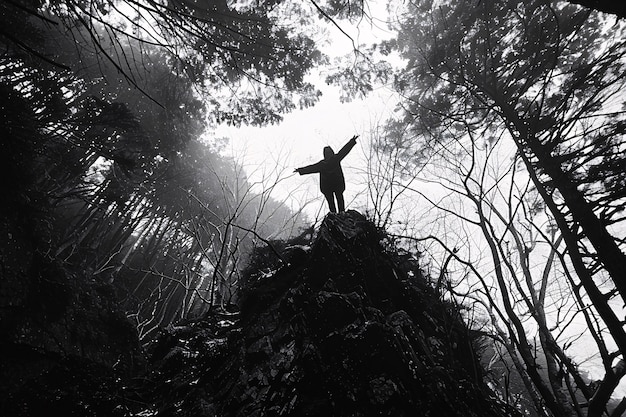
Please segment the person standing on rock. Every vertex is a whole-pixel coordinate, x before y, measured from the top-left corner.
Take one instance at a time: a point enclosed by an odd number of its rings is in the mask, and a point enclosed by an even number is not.
[[[316,173],[320,173],[320,190],[327,200],[330,212],[336,213],[337,211],[341,212],[345,212],[345,204],[343,194],[345,187],[345,178],[341,166],[341,162],[354,146],[359,135],[355,135],[344,145],[338,153],[334,153],[333,149],[329,146],[324,147],[323,151],[324,159],[314,164],[295,169],[294,171],[301,175]],[[335,206],[335,197],[337,202]]]

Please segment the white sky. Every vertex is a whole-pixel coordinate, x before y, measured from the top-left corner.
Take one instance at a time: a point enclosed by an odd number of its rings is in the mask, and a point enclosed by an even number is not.
[[[253,182],[262,181],[264,176],[279,176],[288,178],[277,186],[274,197],[282,200],[297,191],[290,201],[296,207],[312,197],[319,199],[305,210],[314,218],[320,209],[324,212],[327,208],[319,190],[318,175],[301,176],[292,172],[295,168],[317,162],[323,158],[322,153],[324,146],[331,146],[336,152],[354,135],[360,135],[357,145],[345,159],[342,164],[346,178],[346,200],[347,206],[362,189],[362,184],[358,177],[364,166],[364,150],[368,142],[368,134],[371,124],[380,123],[392,112],[396,103],[389,91],[383,89],[376,91],[364,100],[359,100],[348,103],[340,103],[338,91],[333,87],[325,87],[319,103],[314,107],[287,114],[281,124],[264,127],[236,127],[220,126],[215,132],[216,137],[225,137],[229,139],[229,153],[243,164],[248,175]]]

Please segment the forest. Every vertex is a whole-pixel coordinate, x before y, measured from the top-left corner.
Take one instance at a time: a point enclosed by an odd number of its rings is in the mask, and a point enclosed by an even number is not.
[[[271,169],[260,179],[227,150],[234,139],[213,134],[221,125],[233,128],[279,126],[288,115],[316,107],[331,86],[345,103],[359,103],[383,88],[394,101],[394,110],[360,133],[359,185],[346,175],[347,187],[359,188],[348,204],[384,232],[386,241],[418,260],[431,290],[458,309],[467,328],[480,334],[488,385],[498,400],[528,416],[619,416],[626,413],[626,100],[626,11],[615,2],[527,0],[460,1],[448,0],[313,0],[298,2],[279,0],[6,0],[0,3],[0,119],[1,153],[0,328],[3,357],[0,411],[30,395],[28,380],[52,358],[80,358],[126,371],[157,343],[160,333],[190,319],[235,320],[254,254],[266,249],[280,258],[286,242],[314,234],[321,221],[307,209],[313,204],[327,209],[321,195],[300,201],[279,191],[294,167]],[[383,40],[361,42],[352,34],[384,25],[387,36]],[[337,58],[330,49],[332,37],[349,41],[351,51]],[[293,138],[292,150],[303,145]]]

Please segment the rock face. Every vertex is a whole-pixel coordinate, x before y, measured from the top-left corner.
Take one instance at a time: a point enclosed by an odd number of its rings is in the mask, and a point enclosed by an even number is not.
[[[459,316],[458,309],[441,301],[422,276],[415,261],[385,244],[383,235],[358,212],[327,215],[311,246],[295,246],[282,252],[289,263],[276,264],[272,272],[249,276],[241,301],[241,313],[237,321],[214,317],[171,329],[158,342],[153,352],[154,372],[150,377],[154,385],[147,390],[155,394],[152,411],[163,416],[374,416],[510,416],[516,414],[493,398],[482,382],[482,372],[472,345],[472,338]]]

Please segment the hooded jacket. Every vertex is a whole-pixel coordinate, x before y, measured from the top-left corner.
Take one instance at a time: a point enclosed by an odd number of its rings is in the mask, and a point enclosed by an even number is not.
[[[356,144],[356,137],[352,137],[336,155],[330,146],[324,147],[324,159],[314,164],[303,167],[295,170],[301,175],[316,173],[320,173],[320,189],[323,194],[327,194],[333,192],[343,192],[345,189],[345,178],[341,166],[341,162]]]

